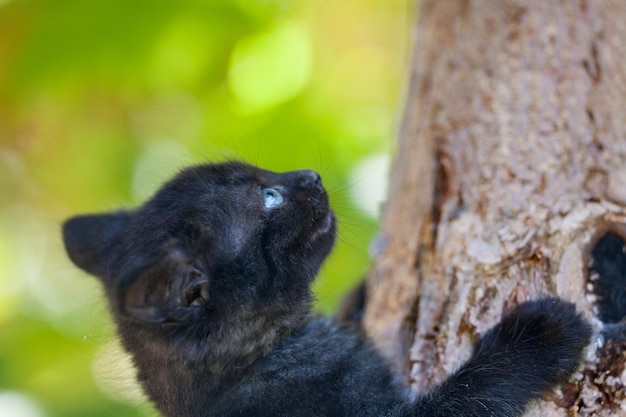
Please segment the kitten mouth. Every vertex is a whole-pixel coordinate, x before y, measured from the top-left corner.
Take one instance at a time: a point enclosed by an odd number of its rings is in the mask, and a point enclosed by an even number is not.
[[[312,240],[316,239],[320,236],[327,234],[332,228],[334,223],[334,216],[332,211],[328,211],[325,217],[320,221],[316,223],[317,229],[312,236]]]

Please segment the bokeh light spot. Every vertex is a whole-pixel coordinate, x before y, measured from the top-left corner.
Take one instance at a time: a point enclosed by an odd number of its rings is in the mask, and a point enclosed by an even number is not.
[[[378,217],[387,194],[390,160],[389,155],[384,153],[371,156],[360,161],[351,174],[351,194],[355,204],[368,215],[374,218]]]
[[[25,394],[14,391],[6,391],[0,393],[0,417],[44,417],[44,414],[34,400]]]
[[[285,102],[295,97],[302,92],[309,82],[312,64],[312,55],[309,37],[303,28],[293,23],[284,23],[268,31],[241,40],[236,46],[231,58],[229,69],[229,86],[232,94],[242,106],[244,110],[253,112]]]

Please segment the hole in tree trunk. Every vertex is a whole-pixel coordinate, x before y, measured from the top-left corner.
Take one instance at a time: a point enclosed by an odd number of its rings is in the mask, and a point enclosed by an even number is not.
[[[605,323],[616,323],[626,317],[626,242],[623,237],[613,232],[609,232],[599,239],[590,253],[588,281],[592,284],[593,292],[597,297],[598,318]]]

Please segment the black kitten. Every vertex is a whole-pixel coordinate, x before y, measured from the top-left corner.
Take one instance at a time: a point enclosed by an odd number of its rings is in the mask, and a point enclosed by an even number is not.
[[[334,242],[336,224],[319,176],[311,170],[278,174],[235,162],[194,167],[181,172],[138,210],[75,217],[64,223],[63,234],[68,255],[77,266],[102,279],[125,348],[133,355],[141,384],[160,411],[168,417],[279,416],[519,416],[528,402],[572,375],[590,338],[590,328],[576,312],[572,304],[553,298],[526,303],[514,310],[480,340],[470,360],[432,392],[412,403],[380,357],[360,334],[329,320],[310,316],[311,283]]]

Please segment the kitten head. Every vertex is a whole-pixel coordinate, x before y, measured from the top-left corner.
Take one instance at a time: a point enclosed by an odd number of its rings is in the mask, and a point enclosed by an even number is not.
[[[119,321],[139,323],[147,326],[200,324],[206,327],[247,311],[281,318],[281,312],[305,311],[310,301],[310,284],[335,241],[335,221],[318,174],[312,171],[297,171],[279,174],[241,163],[230,163],[196,166],[183,171],[165,185],[148,201],[136,210],[73,217],[63,225],[63,238],[68,255],[77,266],[101,279],[106,289],[111,306]]]

